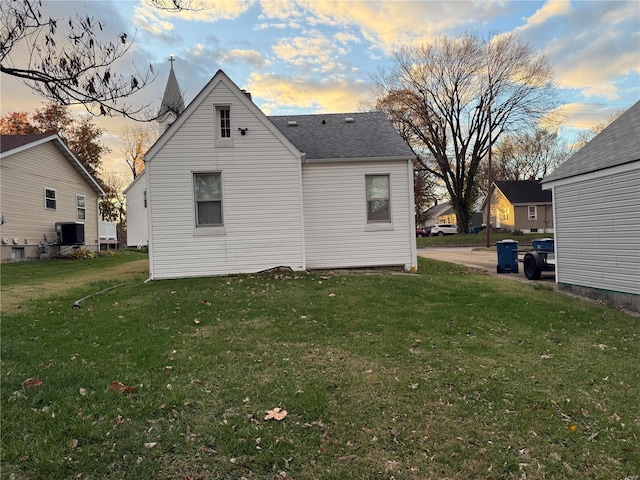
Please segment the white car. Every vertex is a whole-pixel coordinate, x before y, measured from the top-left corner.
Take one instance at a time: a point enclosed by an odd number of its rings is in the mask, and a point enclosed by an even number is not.
[[[458,232],[458,227],[454,224],[435,224],[431,229],[431,235],[434,236],[436,235],[441,236],[455,234]]]

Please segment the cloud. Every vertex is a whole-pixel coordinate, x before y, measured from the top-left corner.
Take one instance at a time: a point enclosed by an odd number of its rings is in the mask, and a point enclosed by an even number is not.
[[[272,114],[288,114],[299,109],[313,109],[319,112],[352,112],[357,110],[368,89],[364,82],[354,82],[342,76],[334,76],[325,78],[321,80],[295,78],[270,73],[264,74],[252,73],[247,81],[246,87],[252,94],[254,98],[265,99],[260,108]]]
[[[309,32],[308,36],[289,37],[280,39],[272,48],[273,51],[278,60],[285,62],[297,68],[306,74],[325,72],[323,73],[347,70],[348,66],[340,60],[346,53],[344,49],[336,46],[331,37],[327,36],[316,30]]]
[[[569,0],[549,0],[527,20],[527,23],[520,29],[525,29],[530,27],[544,24],[551,18],[568,15],[571,10],[571,4]]]

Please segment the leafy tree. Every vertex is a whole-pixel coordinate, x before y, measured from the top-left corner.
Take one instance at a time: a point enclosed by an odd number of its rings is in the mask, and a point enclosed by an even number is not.
[[[513,34],[495,36],[491,39],[482,39],[473,33],[454,38],[441,36],[430,44],[417,47],[411,46],[402,47],[393,54],[393,68],[388,72],[383,71],[376,77],[378,108],[385,110],[394,123],[403,125],[400,132],[418,155],[423,168],[438,178],[446,189],[456,213],[460,231],[466,234],[474,203],[479,193],[478,182],[481,163],[487,156],[490,146],[496,143],[504,133],[530,128],[555,106],[551,67],[547,57],[535,53],[532,47]]]
[[[115,63],[127,54],[132,44],[127,33],[121,31],[113,41],[103,41],[100,37],[105,25],[103,21],[77,15],[67,19],[47,17],[42,14],[42,0],[2,0],[0,4],[0,73],[22,79],[31,89],[46,99],[64,105],[82,104],[92,114],[112,115],[119,114],[129,118],[140,119],[147,106],[133,106],[126,103],[126,99],[152,81],[154,77],[152,67],[143,73],[136,69],[133,73],[123,74],[115,70]]]
[[[41,109],[37,109],[31,117],[25,112],[12,112],[0,118],[0,134],[8,135],[40,133],[57,133],[65,142],[78,159],[93,176],[97,177],[101,164],[102,156],[111,150],[99,141],[104,130],[93,124],[91,116],[85,116],[77,120],[71,115],[68,107],[51,102],[46,104]]]
[[[143,157],[144,155],[160,135],[159,129],[143,129],[137,128],[131,129],[127,128],[124,133],[125,149],[124,148],[125,160],[130,169],[134,179],[143,172],[145,167]]]

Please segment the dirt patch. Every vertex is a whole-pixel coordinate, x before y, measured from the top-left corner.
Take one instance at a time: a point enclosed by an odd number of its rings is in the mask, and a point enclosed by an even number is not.
[[[61,278],[52,279],[48,281],[36,284],[23,285],[19,285],[3,288],[0,300],[0,308],[4,311],[16,308],[34,299],[40,298],[44,298],[69,291],[76,288],[101,279],[96,278],[94,272],[88,271],[82,274],[76,274]],[[148,276],[148,260],[142,259],[112,267],[101,272],[101,276],[105,278],[116,278],[125,282]]]

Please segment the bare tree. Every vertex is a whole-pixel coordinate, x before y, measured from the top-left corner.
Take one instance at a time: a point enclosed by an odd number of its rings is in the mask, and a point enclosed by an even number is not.
[[[586,144],[626,111],[625,109],[619,109],[607,117],[604,121],[600,122],[588,129],[581,131],[578,135],[577,140],[572,146],[573,150],[571,151],[574,153],[578,150],[585,146]]]
[[[494,180],[522,180],[542,178],[548,174],[568,158],[570,151],[569,147],[556,131],[540,128],[533,131],[517,132],[505,135],[495,148],[493,154],[492,175]],[[482,188],[488,184],[488,173],[484,163],[481,167],[481,176],[485,181],[481,183],[481,188],[486,194],[486,188]]]
[[[155,76],[151,65],[142,72],[135,68],[130,74],[118,73],[115,68],[116,62],[128,53],[132,44],[132,38],[125,32],[120,32],[113,41],[102,41],[101,34],[105,26],[102,20],[77,15],[67,19],[47,17],[42,14],[42,0],[1,0],[0,5],[0,73],[21,79],[33,90],[45,99],[65,105],[82,104],[89,113],[96,115],[121,115],[136,120],[150,120],[154,117],[147,112],[148,105],[132,105],[127,103],[126,99],[154,80]],[[190,0],[150,0],[151,4],[159,8],[175,11],[199,7],[197,3]]]
[[[474,202],[479,194],[478,177],[481,162],[485,159],[492,144],[496,143],[503,133],[530,127],[554,107],[554,88],[550,63],[544,55],[536,54],[530,45],[522,42],[513,34],[496,36],[491,39],[482,39],[473,33],[455,38],[441,37],[430,44],[419,47],[403,47],[393,54],[394,67],[390,72],[382,71],[376,79],[378,107],[386,111],[394,123],[403,125],[399,130],[417,153],[424,169],[437,177],[446,188],[457,216],[460,232],[467,232]]]

